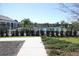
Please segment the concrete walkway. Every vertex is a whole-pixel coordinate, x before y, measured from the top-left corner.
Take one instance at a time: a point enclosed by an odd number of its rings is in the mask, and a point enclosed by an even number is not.
[[[27,37],[28,38],[20,38],[25,40],[25,42],[19,52],[17,56],[47,56],[46,51],[43,44],[41,40],[41,37],[29,37],[31,38]]]
[[[41,40],[41,37],[12,37],[10,38],[0,38],[0,42],[3,41],[24,41],[24,43],[17,55],[18,56],[47,56],[46,51],[43,44]],[[20,45],[19,44],[19,46],[20,46]]]

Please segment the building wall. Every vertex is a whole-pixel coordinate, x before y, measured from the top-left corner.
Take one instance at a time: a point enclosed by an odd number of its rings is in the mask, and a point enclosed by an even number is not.
[[[1,29],[2,27],[6,28],[5,27],[8,29],[13,29],[17,28],[19,23],[16,21],[8,17],[0,15],[0,25]]]

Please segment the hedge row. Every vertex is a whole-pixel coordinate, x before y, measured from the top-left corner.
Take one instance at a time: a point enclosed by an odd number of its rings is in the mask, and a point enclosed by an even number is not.
[[[5,30],[7,31],[0,30],[0,35],[1,37],[6,36],[45,36],[43,35],[48,36],[57,36],[58,37],[59,36],[64,37],[64,36],[68,37],[72,37],[72,36],[76,37],[77,35],[77,31],[65,31],[67,32],[62,31],[58,32],[60,31],[48,31],[44,32],[43,30],[37,31],[31,30],[27,30],[23,31],[25,30],[17,31],[19,30],[13,31],[12,30],[10,34],[9,31]]]

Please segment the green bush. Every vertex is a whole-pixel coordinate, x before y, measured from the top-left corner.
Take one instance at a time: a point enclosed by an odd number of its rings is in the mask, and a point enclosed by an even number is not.
[[[19,36],[18,28],[17,30],[16,28],[15,35],[15,36]]]
[[[39,36],[39,32],[40,34],[39,30],[37,31],[36,32],[36,36]]]
[[[46,35],[49,36],[50,36],[50,31],[46,31]]]
[[[4,30],[1,29],[0,32],[0,36],[3,37],[4,35]]]
[[[63,37],[64,35],[64,33],[63,35],[64,31],[60,31],[60,36]]]
[[[15,36],[15,31],[13,31],[11,32],[12,36]]]
[[[20,36],[24,36],[24,30],[21,30],[20,32]]]
[[[56,31],[56,35],[58,38],[59,34],[59,31]]]
[[[31,36],[34,36],[35,35],[34,30],[31,30]]]
[[[55,36],[54,33],[54,31],[51,31],[51,36]]]
[[[26,36],[30,36],[30,32],[27,28],[25,31],[26,32]]]
[[[7,37],[8,35],[9,37],[8,33],[9,33],[7,29],[5,32]]]

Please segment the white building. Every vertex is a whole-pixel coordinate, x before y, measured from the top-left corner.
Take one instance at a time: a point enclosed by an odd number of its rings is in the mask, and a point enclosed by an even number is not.
[[[18,21],[12,19],[6,16],[0,15],[0,28],[2,28],[13,29],[17,28],[19,24]]]

